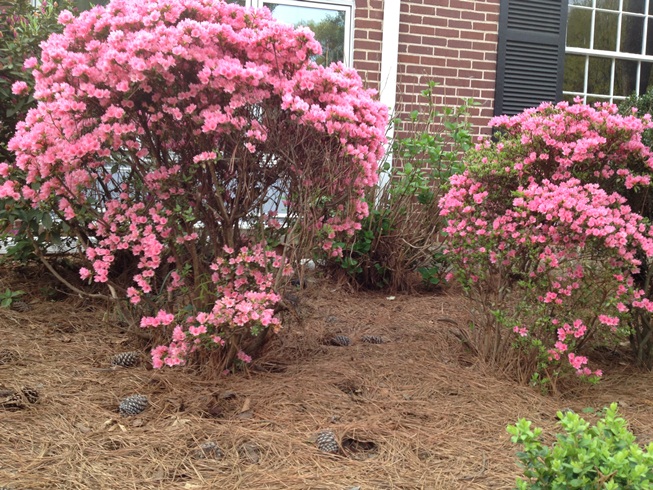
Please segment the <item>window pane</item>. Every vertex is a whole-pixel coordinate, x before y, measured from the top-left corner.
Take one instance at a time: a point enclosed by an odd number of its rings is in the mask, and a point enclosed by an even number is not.
[[[611,66],[612,60],[607,58],[589,57],[588,84],[588,93],[610,95],[610,88]]]
[[[241,6],[245,6],[246,0],[226,0],[226,3],[235,4],[237,4]]]
[[[597,11],[595,15],[594,49],[601,50],[616,51],[616,45],[618,21],[618,14]]]
[[[651,76],[653,73],[653,63],[646,62],[642,62],[641,65],[639,95],[642,95],[647,92],[648,88],[653,86],[653,81]]]
[[[643,14],[644,12],[645,2],[641,0],[623,0],[623,11],[626,12],[639,13]]]
[[[649,19],[648,22],[647,37],[645,41],[646,43],[645,49],[645,53],[648,55],[653,55],[653,19]],[[651,5],[653,5],[653,1],[652,0]]]
[[[569,5],[574,5],[590,7],[592,6],[592,0],[569,0]]]
[[[596,3],[596,7],[601,9],[618,10],[619,10],[619,0],[597,0]],[[643,0],[638,0],[641,1]]]
[[[274,17],[284,22],[297,26],[306,26],[314,32],[322,47],[322,55],[315,58],[317,64],[327,65],[336,61],[344,61],[345,19],[345,11],[341,11],[308,7],[300,7],[269,3],[263,4],[272,11]]]
[[[644,25],[644,18],[632,16],[624,15],[622,21],[621,34],[620,51],[630,53],[641,54],[642,52],[643,33]]]
[[[584,92],[584,86],[585,56],[573,55],[566,55],[565,60],[563,87],[563,91],[568,92]]]
[[[636,89],[637,71],[638,61],[619,60],[615,60],[615,67],[614,95],[621,96],[630,96]]]
[[[567,37],[567,46],[571,47],[586,48],[590,48],[591,20],[591,10],[572,8],[570,7],[568,16]]]

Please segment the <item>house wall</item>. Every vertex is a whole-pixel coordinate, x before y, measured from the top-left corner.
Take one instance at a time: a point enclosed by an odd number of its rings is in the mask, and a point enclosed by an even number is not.
[[[406,114],[419,107],[425,100],[420,94],[430,80],[437,82],[435,102],[438,106],[457,106],[463,98],[473,98],[481,105],[472,111],[472,123],[477,133],[488,133],[487,122],[493,116],[500,0],[401,0],[401,5],[397,86],[397,112]],[[380,80],[383,19],[383,0],[356,0],[354,43],[354,65],[370,88],[382,89],[385,81]],[[395,18],[386,22],[397,22]]]
[[[380,90],[381,58],[383,31],[383,0],[356,0],[354,27],[354,43],[353,64],[363,79],[367,87]]]

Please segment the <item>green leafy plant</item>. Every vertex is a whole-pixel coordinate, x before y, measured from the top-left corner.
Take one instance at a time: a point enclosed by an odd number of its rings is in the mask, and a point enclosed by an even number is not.
[[[462,172],[461,154],[472,146],[469,118],[469,108],[476,105],[473,100],[465,100],[461,106],[440,109],[435,105],[434,94],[435,83],[431,82],[421,95],[426,99],[424,110],[411,112],[407,120],[394,119],[394,137],[391,144],[392,167],[388,159],[379,167],[379,184],[367,194],[367,203],[370,209],[369,215],[361,224],[361,228],[349,241],[339,244],[343,249],[343,256],[332,261],[338,270],[344,271],[351,283],[358,287],[370,289],[380,288],[396,291],[410,290],[415,283],[414,278],[420,274],[424,284],[434,287],[441,283],[447,268],[446,261],[441,249],[440,236],[443,220],[439,215],[438,202],[442,195],[441,186],[452,175]]]
[[[60,12],[66,9],[73,10],[70,0],[43,0],[35,7],[30,0],[0,0],[0,163],[13,164],[15,155],[7,149],[8,142],[13,136],[17,123],[24,119],[28,110],[36,105],[33,93],[34,80],[30,70],[25,69],[23,65],[26,59],[40,56],[41,52],[40,44],[52,34],[60,32],[64,28],[57,21]],[[39,250],[44,250],[50,245],[63,246],[62,237],[66,236],[69,230],[62,220],[53,220],[52,213],[17,204],[13,199],[0,199],[0,240],[6,247],[5,257],[23,262],[34,257],[35,247]],[[16,82],[24,82],[29,89],[21,93],[14,93],[11,86]]]
[[[617,404],[613,403],[605,411],[605,416],[593,426],[573,411],[558,412],[559,424],[565,432],[557,434],[555,443],[549,447],[541,442],[542,428],[532,428],[532,423],[525,419],[520,419],[517,424],[508,426],[507,431],[512,435],[511,442],[523,445],[523,451],[516,453],[523,468],[524,478],[517,478],[517,490],[545,490],[581,489],[612,490],[621,489],[644,490],[653,488],[653,443],[643,450],[636,442],[636,438],[628,429],[626,420],[617,415]]]
[[[19,290],[17,291],[12,291],[11,289],[7,288],[4,292],[0,293],[0,307],[5,308],[9,308],[17,298],[21,297],[25,293]]]

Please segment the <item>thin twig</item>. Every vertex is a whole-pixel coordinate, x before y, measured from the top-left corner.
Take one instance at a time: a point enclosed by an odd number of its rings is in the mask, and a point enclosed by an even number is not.
[[[91,298],[96,298],[106,300],[112,300],[117,299],[98,293],[88,293],[74,286],[59,274],[47,260],[37,245],[31,233],[28,230],[28,237],[32,245],[36,255],[43,264],[58,280],[72,291],[81,296],[85,296]]]

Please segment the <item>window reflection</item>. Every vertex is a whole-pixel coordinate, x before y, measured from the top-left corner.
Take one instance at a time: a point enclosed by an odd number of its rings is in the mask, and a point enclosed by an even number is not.
[[[622,52],[638,54],[642,54],[642,48],[644,37],[644,18],[632,16],[624,15],[622,20],[620,50]]]
[[[596,6],[599,10],[600,9],[619,10],[619,0],[596,0]]]
[[[612,60],[608,58],[590,57],[589,62],[587,80],[588,78],[588,93],[595,94],[610,94],[611,65]]]
[[[621,96],[630,96],[637,88],[637,70],[638,62],[629,60],[615,60],[615,70],[614,91],[614,95]]]
[[[591,10],[570,8],[568,16],[567,37],[567,46],[583,48],[590,48],[591,30]]]
[[[322,47],[322,55],[315,57],[314,61],[322,65],[327,65],[337,61],[345,61],[345,11],[326,9],[293,6],[269,3],[263,4],[270,9],[274,17],[281,21],[297,26],[305,26],[312,30]]]
[[[569,0],[567,34],[563,89],[566,98],[570,99],[581,93],[587,101],[609,99],[619,101],[635,93],[644,94],[650,84],[653,64],[646,60],[637,57],[653,56],[653,1],[647,2],[640,0]]]
[[[563,91],[568,92],[578,92],[582,93],[584,90],[584,86],[585,56],[573,55],[568,54],[565,58],[564,76],[563,83]]]
[[[616,51],[616,48],[618,24],[619,17],[617,13],[602,12],[597,11],[595,15],[594,44],[593,49],[612,51]]]
[[[645,2],[641,0],[623,0],[623,11],[626,12],[636,13],[643,14],[645,7]]]

